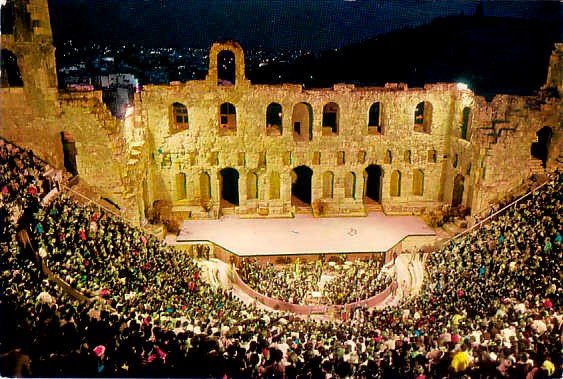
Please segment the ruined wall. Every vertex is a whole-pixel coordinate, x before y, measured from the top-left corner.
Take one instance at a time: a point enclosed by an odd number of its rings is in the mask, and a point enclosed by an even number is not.
[[[512,190],[522,185],[533,174],[543,174],[545,170],[540,159],[532,156],[531,149],[533,143],[538,141],[538,132],[545,127],[549,128],[552,135],[547,146],[547,158],[545,164],[547,171],[553,170],[561,164],[560,156],[562,144],[561,121],[561,104],[559,98],[526,97],[497,95],[490,104],[481,104],[476,115],[477,128],[474,140],[474,144],[479,147],[479,153],[474,160],[478,169],[475,178],[475,186],[477,190],[473,200],[476,209],[485,209],[487,204],[506,197]]]
[[[19,145],[32,150],[39,156],[58,168],[64,168],[64,156],[61,132],[68,132],[75,141],[77,170],[81,181],[90,186],[100,196],[106,197],[122,207],[122,215],[138,223],[140,215],[136,204],[137,186],[127,181],[127,164],[131,148],[129,144],[132,138],[123,138],[123,121],[115,119],[102,102],[101,92],[77,93],[58,92],[54,54],[47,1],[43,0],[16,1],[14,7],[15,14],[14,27],[11,33],[2,34],[2,49],[7,50],[17,58],[17,64],[23,85],[13,86],[3,82],[4,87],[0,88],[0,132],[3,137]]]
[[[2,47],[16,56],[23,83],[21,87],[0,88],[0,124],[2,136],[35,152],[59,168],[65,164],[60,132],[68,132],[75,140],[77,170],[81,179],[98,193],[120,205],[124,216],[137,222],[155,211],[180,219],[217,217],[233,204],[225,204],[222,193],[225,187],[223,169],[232,168],[238,173],[238,203],[233,211],[241,217],[285,217],[293,215],[301,204],[292,200],[292,184],[296,179],[295,167],[306,166],[312,170],[311,187],[312,208],[317,215],[363,215],[370,210],[365,200],[368,166],[375,165],[381,168],[380,190],[375,199],[387,213],[411,214],[446,203],[467,206],[477,213],[519,186],[532,174],[554,169],[561,164],[561,65],[562,45],[558,43],[551,57],[547,83],[536,97],[498,95],[490,104],[461,84],[449,83],[428,84],[422,88],[409,88],[403,84],[388,84],[383,87],[359,87],[342,83],[323,89],[305,89],[295,84],[255,85],[245,78],[243,49],[235,42],[216,43],[211,47],[209,72],[205,80],[147,86],[135,96],[134,107],[127,109],[124,120],[115,119],[103,104],[100,92],[68,93],[58,91],[53,48],[46,0],[23,0],[19,3],[14,32],[2,35]],[[551,131],[545,162],[531,155],[531,146],[544,126]],[[281,114],[266,115],[272,103],[281,105]],[[372,117],[370,110],[378,102],[378,117]],[[202,185],[204,176],[209,175],[209,184]],[[223,68],[233,64],[230,71]]]
[[[196,212],[200,201],[199,176],[206,171],[211,177],[212,196],[214,204],[220,204],[221,168],[232,167],[239,172],[239,201],[238,214],[256,214],[259,208],[267,208],[269,215],[288,215],[292,212],[291,195],[292,168],[303,165],[312,168],[312,201],[323,199],[328,214],[363,214],[364,169],[371,164],[380,165],[383,170],[380,200],[387,212],[416,212],[427,206],[433,206],[442,200],[441,186],[444,160],[448,153],[450,129],[461,98],[456,84],[438,84],[409,89],[404,85],[390,85],[386,87],[362,87],[340,84],[328,89],[304,90],[300,85],[252,85],[242,76],[245,71],[237,69],[236,84],[231,86],[218,85],[216,70],[212,67],[206,80],[177,83],[167,86],[145,86],[142,96],[142,106],[151,143],[150,147],[152,156],[151,201],[164,200],[177,205],[193,205],[192,211]],[[299,116],[296,106],[301,103],[309,104],[312,117],[312,137],[296,138],[292,124]],[[429,102],[432,108],[430,133],[414,132],[414,113],[416,105],[423,101]],[[236,107],[236,131],[229,131],[227,135],[220,129],[219,106],[227,101]],[[172,104],[177,102],[187,106],[190,123],[186,131],[175,132],[171,126]],[[323,109],[327,103],[336,103],[338,107],[338,135],[334,135],[322,125]],[[279,103],[282,108],[281,133],[273,133],[267,128],[266,111],[270,103]],[[380,102],[381,123],[382,133],[375,135],[368,133],[368,114],[371,104]],[[251,171],[258,175],[258,199],[247,199],[247,176]],[[424,173],[424,189],[422,195],[413,194],[413,172],[416,168]],[[401,196],[390,196],[391,173],[396,170],[401,172]],[[270,199],[270,180],[272,171],[280,174],[280,199]],[[330,171],[334,174],[333,197],[329,198],[323,195],[323,174]],[[356,177],[355,196],[345,196],[345,177],[352,171]],[[186,189],[178,188],[177,175],[183,173],[186,178]],[[238,61],[243,60],[241,47],[233,49],[232,44],[224,47],[235,52]],[[211,50],[210,61],[212,66],[221,45],[214,45]],[[428,151],[435,151],[436,162],[428,160]],[[386,161],[387,150],[392,154],[391,162]],[[344,161],[338,159],[338,153],[344,154]]]

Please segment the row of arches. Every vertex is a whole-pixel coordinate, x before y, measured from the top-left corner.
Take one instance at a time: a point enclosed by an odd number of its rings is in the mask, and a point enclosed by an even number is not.
[[[291,187],[292,203],[300,203],[311,204],[312,194],[312,184],[313,170],[307,166],[302,165],[294,168],[290,173],[291,177]],[[222,205],[226,207],[239,205],[239,186],[240,174],[235,168],[227,167],[219,171],[219,187]],[[380,165],[370,165],[364,169],[364,198],[369,201],[381,202],[381,195],[383,171]],[[245,179],[247,200],[255,200],[259,198],[259,175],[255,172],[248,172]],[[281,178],[279,172],[271,172],[268,177],[268,200],[276,200],[281,198]],[[343,177],[345,198],[352,199],[357,199],[357,176],[355,172],[346,172]],[[324,171],[322,175],[322,198],[329,199],[334,197],[335,174],[331,171]],[[202,172],[199,177],[200,198],[205,202],[211,198],[211,176],[206,172]],[[424,193],[424,172],[419,169],[413,170],[412,194],[421,197]],[[402,195],[401,190],[402,173],[395,169],[391,173],[389,194],[397,198]],[[186,184],[186,174],[179,172],[176,176],[176,200],[183,200],[187,198]]]
[[[312,106],[308,103],[302,101],[293,107],[291,122],[293,135],[296,139],[307,140],[312,139],[313,112]],[[323,106],[322,121],[322,135],[329,136],[339,135],[340,129],[340,106],[334,102],[329,102]],[[281,136],[284,132],[282,124],[283,116],[283,109],[280,103],[272,102],[266,107],[265,122],[266,134],[272,136]],[[413,119],[415,132],[431,133],[432,119],[432,103],[424,101],[416,105]],[[189,128],[188,107],[182,103],[176,102],[171,105],[170,112],[170,130],[172,134]],[[218,122],[220,130],[228,132],[236,132],[237,126],[237,110],[234,104],[227,102],[219,105]],[[367,131],[369,135],[384,134],[382,118],[382,102],[376,102],[370,105],[367,116]],[[461,138],[467,138],[467,131],[469,126],[470,108],[466,107],[463,111],[462,123],[460,127]]]
[[[236,58],[234,52],[230,50],[222,50],[217,55],[217,84],[221,86],[230,86],[236,84]],[[414,112],[414,123],[413,130],[416,132],[427,133],[431,133],[433,107],[431,103],[427,101],[421,101],[416,106]],[[322,119],[323,135],[338,135],[339,129],[339,106],[335,103],[329,103],[324,106]],[[384,132],[382,125],[382,109],[381,102],[375,102],[369,107],[367,124],[368,128],[368,134],[373,135],[383,134]],[[462,139],[467,139],[468,131],[470,123],[470,107],[465,107],[462,112],[462,121],[460,126],[459,135]],[[268,110],[265,124],[275,126],[275,129],[269,134],[267,129],[267,135],[280,135],[282,134],[281,121],[281,116],[277,123],[270,123],[268,117]],[[294,132],[300,129],[301,125],[296,125],[293,121]],[[281,114],[281,105],[278,112]]]

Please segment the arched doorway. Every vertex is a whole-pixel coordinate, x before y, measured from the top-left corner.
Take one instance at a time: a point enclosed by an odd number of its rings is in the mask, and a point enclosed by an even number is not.
[[[365,176],[364,201],[367,202],[381,202],[381,185],[382,171],[381,166],[377,165],[370,165],[364,170]]]
[[[464,176],[460,174],[459,174],[455,177],[454,182],[452,197],[452,207],[456,207],[462,204],[464,189]]]
[[[310,205],[311,203],[311,194],[312,180],[313,170],[306,166],[299,166],[294,168],[292,172],[292,183],[291,187],[292,199],[292,204],[297,204],[300,202]]]
[[[75,140],[73,136],[68,132],[63,131],[61,134],[61,139],[63,151],[64,165],[65,169],[73,175],[73,176],[78,175],[76,159],[76,151]]]
[[[546,126],[541,129],[536,133],[537,137],[537,142],[532,143],[531,148],[531,153],[532,157],[538,159],[542,161],[542,165],[545,169],[548,156],[548,151],[552,136],[552,129]]]
[[[222,208],[227,208],[237,206],[239,205],[239,198],[238,183],[239,175],[238,171],[232,168],[225,168],[220,171],[221,179],[221,204]]]

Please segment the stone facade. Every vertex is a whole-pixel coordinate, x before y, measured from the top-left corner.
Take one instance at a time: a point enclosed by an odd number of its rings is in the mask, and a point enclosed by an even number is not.
[[[560,164],[561,138],[561,44],[557,45],[552,56],[546,85],[536,97],[498,95],[490,104],[462,84],[454,83],[429,84],[421,88],[409,88],[404,84],[389,83],[382,87],[359,87],[347,84],[336,84],[331,88],[307,89],[295,84],[269,85],[251,83],[245,76],[244,52],[236,42],[215,43],[210,49],[208,74],[205,79],[167,85],[145,85],[122,120],[113,118],[101,100],[101,92],[69,93],[58,91],[46,0],[28,0],[20,11],[38,21],[29,33],[2,34],[2,47],[16,55],[24,87],[0,88],[2,137],[29,148],[59,167],[65,166],[65,149],[60,133],[65,132],[72,136],[76,153],[76,170],[81,178],[103,195],[121,206],[124,216],[136,222],[156,212],[161,219],[214,218],[226,213],[234,213],[242,217],[288,217],[310,206],[317,216],[365,215],[371,208],[368,204],[379,204],[386,213],[410,214],[447,204],[464,205],[478,212],[523,183],[533,171],[552,170]]]

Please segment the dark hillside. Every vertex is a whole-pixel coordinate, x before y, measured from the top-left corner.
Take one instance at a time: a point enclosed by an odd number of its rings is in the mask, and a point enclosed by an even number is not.
[[[250,75],[253,80],[259,82],[275,82],[280,74],[284,81],[300,82],[309,87],[325,87],[337,82],[345,82],[370,85],[382,85],[386,82],[405,82],[412,86],[420,86],[425,83],[440,82],[465,82],[477,93],[486,96],[497,93],[530,94],[545,82],[549,57],[555,42],[562,40],[560,23],[508,18],[470,16],[454,16],[437,19],[428,25],[392,32],[367,41],[335,51],[324,52],[317,56],[303,57],[292,65],[265,66]]]

